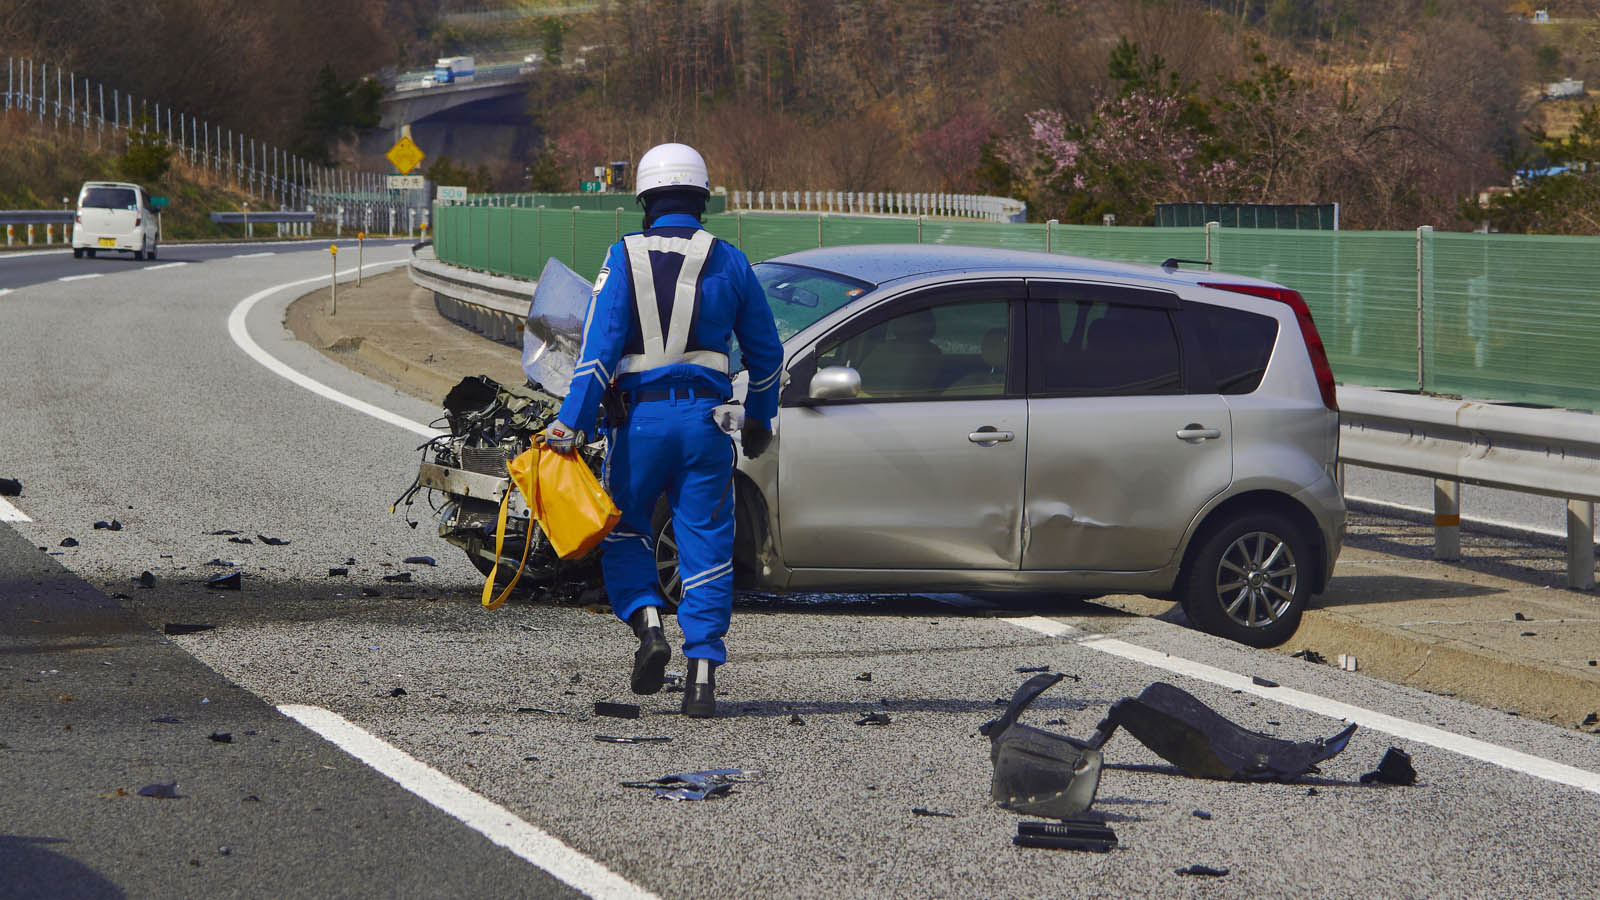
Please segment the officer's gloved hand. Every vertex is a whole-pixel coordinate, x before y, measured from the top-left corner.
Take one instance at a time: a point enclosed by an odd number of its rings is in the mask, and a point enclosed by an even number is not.
[[[577,431],[557,420],[551,423],[541,435],[547,447],[562,454],[571,454],[584,443],[584,436],[581,431]]]
[[[741,442],[744,456],[748,459],[754,459],[760,456],[769,446],[773,437],[773,433],[767,424],[754,420],[747,420],[741,431]]]

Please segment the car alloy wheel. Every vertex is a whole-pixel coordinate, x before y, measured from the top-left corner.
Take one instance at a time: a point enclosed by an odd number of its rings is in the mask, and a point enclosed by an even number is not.
[[[1215,592],[1224,610],[1232,620],[1247,628],[1267,627],[1278,621],[1293,605],[1299,577],[1297,564],[1293,551],[1285,540],[1276,535],[1255,530],[1234,540],[1223,553],[1215,573]]]
[[[1310,545],[1292,521],[1275,512],[1248,513],[1209,529],[1179,580],[1177,594],[1190,621],[1202,630],[1252,646],[1269,648],[1285,641],[1295,632],[1309,599],[1314,561]]]
[[[667,612],[675,611],[682,598],[682,582],[679,567],[678,550],[671,518],[669,514],[665,519],[658,522],[654,541],[654,555],[658,587],[667,602]]]

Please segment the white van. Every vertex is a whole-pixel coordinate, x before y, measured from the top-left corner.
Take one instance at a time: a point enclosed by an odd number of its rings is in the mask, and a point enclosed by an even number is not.
[[[93,258],[99,250],[131,251],[135,259],[156,258],[158,234],[157,214],[151,207],[148,193],[137,184],[114,182],[86,182],[80,191],[72,237],[74,257],[81,258],[85,255]]]

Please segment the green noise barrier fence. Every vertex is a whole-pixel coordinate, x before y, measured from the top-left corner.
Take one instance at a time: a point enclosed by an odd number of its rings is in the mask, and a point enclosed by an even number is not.
[[[706,228],[738,246],[754,262],[808,248],[870,243],[942,243],[1033,250],[1152,265],[1168,258],[1211,261],[1212,271],[1260,277],[1292,287],[1307,299],[1339,382],[1507,402],[1600,411],[1600,238],[1437,233],[1430,228],[1401,232],[1301,231],[1219,228],[1102,227],[836,215],[725,213],[706,216]],[[641,226],[638,209],[594,210],[540,207],[436,206],[435,254],[451,265],[533,280],[551,256],[587,275],[597,271],[610,244]]]

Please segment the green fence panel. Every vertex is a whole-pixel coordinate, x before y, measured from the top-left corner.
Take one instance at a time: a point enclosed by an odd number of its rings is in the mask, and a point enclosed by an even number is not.
[[[742,223],[736,223],[740,239],[741,248],[752,263],[801,250],[816,248],[818,244],[818,219],[814,216],[784,215],[764,215],[744,214]]]
[[[1564,236],[1435,234],[1431,242],[1432,289],[1425,298],[1423,345],[1427,391],[1586,409],[1600,409],[1600,248],[1594,238]]]
[[[1220,229],[1213,234],[1213,271],[1247,275],[1274,281],[1298,291],[1308,302],[1337,381],[1374,387],[1417,388],[1416,332],[1417,236],[1414,232],[1277,231],[1252,229]]]
[[[486,247],[487,270],[504,273],[512,272],[511,249],[514,238],[511,226],[512,211],[509,207],[485,209]]]
[[[958,220],[936,220],[923,222],[923,243],[952,244],[1045,252],[1047,226],[1043,224],[1014,224],[996,228],[996,223]],[[1054,226],[1049,226],[1053,233]]]
[[[913,243],[917,241],[917,226],[915,220],[825,215],[821,219],[821,246],[842,246],[890,243]]]
[[[617,230],[619,223],[618,215],[613,211],[586,211],[574,213],[576,233],[576,262],[570,265],[583,277],[592,281],[604,264],[608,249],[618,238]],[[635,220],[630,228],[626,222],[620,223],[626,231],[638,231],[639,220]]]
[[[521,278],[538,279],[542,261],[538,258],[539,226],[537,211],[521,207],[509,208],[508,238],[510,258],[508,268],[502,273]]]
[[[1205,232],[1203,228],[1157,228],[1054,225],[1051,229],[1051,252],[1133,263],[1158,264],[1168,258],[1205,260]]]

